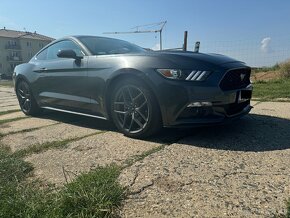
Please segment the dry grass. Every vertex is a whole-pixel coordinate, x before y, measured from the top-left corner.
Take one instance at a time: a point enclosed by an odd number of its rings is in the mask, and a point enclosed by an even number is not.
[[[280,64],[280,73],[283,77],[290,78],[290,60],[289,60],[287,61],[286,61]]]

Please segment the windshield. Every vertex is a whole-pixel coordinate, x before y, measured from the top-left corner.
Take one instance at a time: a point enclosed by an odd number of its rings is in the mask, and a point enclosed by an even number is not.
[[[94,55],[100,55],[117,54],[134,53],[138,53],[145,52],[145,49],[125,41],[120,40],[116,39],[98,37],[88,36],[81,36],[77,38],[88,48],[88,50]]]

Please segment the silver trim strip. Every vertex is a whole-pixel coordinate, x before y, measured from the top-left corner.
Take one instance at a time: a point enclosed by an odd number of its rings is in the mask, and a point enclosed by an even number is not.
[[[191,81],[196,80],[196,78],[204,71],[197,71],[197,73],[190,79],[193,80]]]
[[[198,71],[193,70],[195,71],[192,71],[186,79],[186,80],[190,80],[190,78]]]
[[[203,71],[196,79],[198,81],[200,81],[203,76],[207,73],[207,71]]]
[[[96,118],[100,119],[107,120],[107,118],[99,116],[92,115],[83,113],[76,112],[67,110],[60,109],[51,107],[41,107],[45,109],[52,110],[62,112],[74,114],[79,115],[90,117]]]

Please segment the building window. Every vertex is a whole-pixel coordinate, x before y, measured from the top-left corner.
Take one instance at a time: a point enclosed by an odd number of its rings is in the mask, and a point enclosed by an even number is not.
[[[0,70],[2,67],[2,63],[0,63]]]
[[[11,54],[12,57],[18,57],[18,53],[16,51],[12,51]]]
[[[8,41],[8,45],[15,46],[16,46],[16,41],[10,40]]]
[[[31,42],[27,42],[27,47],[31,47],[32,46]]]

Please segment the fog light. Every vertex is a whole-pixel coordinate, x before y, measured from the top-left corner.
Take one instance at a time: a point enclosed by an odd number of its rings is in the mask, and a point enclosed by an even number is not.
[[[212,102],[191,102],[190,105],[189,103],[187,107],[205,107],[212,106]]]

